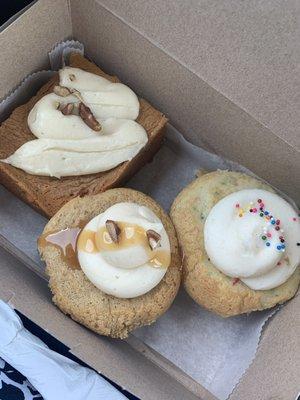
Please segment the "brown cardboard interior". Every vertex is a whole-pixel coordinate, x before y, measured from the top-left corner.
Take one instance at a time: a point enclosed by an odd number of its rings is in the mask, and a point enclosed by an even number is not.
[[[297,91],[299,83],[295,72],[298,66],[296,43],[298,39],[299,27],[297,20],[297,3],[291,0],[285,5],[281,2],[251,2],[251,10],[248,3],[234,0],[227,1],[225,6],[217,0],[199,0],[191,2],[175,2],[171,0],[148,2],[150,1],[114,0],[98,0],[105,8],[126,22],[156,45],[227,97],[263,124],[275,132],[283,139],[299,148],[300,144],[299,137],[296,133],[299,122]]]
[[[110,73],[114,73],[167,114],[174,125],[191,141],[241,163],[289,194],[298,201],[300,196],[299,173],[300,159],[293,136],[287,137],[293,130],[288,129],[283,137],[272,124],[265,128],[263,119],[256,119],[221,93],[216,85],[212,86],[189,68],[178,61],[133,28],[129,17],[127,22],[123,13],[122,20],[108,10],[96,0],[81,1],[77,0],[40,0],[0,33],[0,67],[2,78],[0,84],[0,99],[30,73],[48,67],[47,53],[55,43],[73,36],[85,44],[88,55]],[[72,348],[73,352],[91,365],[144,399],[150,398],[169,399],[191,399],[196,397],[191,392],[196,393],[199,398],[213,398],[199,385],[195,385],[183,376],[181,381],[188,390],[132,349],[125,343],[98,337],[61,314],[50,302],[49,292],[42,281],[17,262],[5,261],[6,257],[1,251],[1,297],[7,300],[11,290],[14,294],[13,304],[34,321]],[[232,395],[232,399],[251,398],[266,398],[272,395],[284,398],[296,396],[297,386],[296,365],[288,363],[300,341],[296,337],[296,314],[299,310],[299,296],[280,311],[266,329],[255,360]],[[289,373],[289,384],[287,388],[282,377]],[[285,330],[286,323],[294,329],[289,329],[288,342]],[[177,40],[175,24],[173,41]],[[264,381],[264,389],[257,383]],[[284,369],[278,368],[278,359]]]

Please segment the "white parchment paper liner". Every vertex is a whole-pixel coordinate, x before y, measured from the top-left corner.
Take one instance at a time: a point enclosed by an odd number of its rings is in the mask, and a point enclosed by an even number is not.
[[[165,357],[221,400],[226,400],[254,358],[264,324],[277,310],[269,310],[227,319],[223,319],[199,307],[182,289],[170,310],[152,326],[139,329],[134,332],[134,336]],[[148,164],[131,179],[127,186],[143,191],[153,197],[168,211],[172,202],[179,191],[189,183],[200,169],[208,170],[227,169],[244,172],[253,175],[249,170],[237,164],[221,158],[187,142],[181,134],[168,124],[165,143],[152,162]],[[2,187],[0,187],[1,204],[0,211],[0,243],[40,275],[45,277],[44,266],[37,253],[36,241],[47,220]],[[33,74],[26,78],[16,90],[0,103],[0,120],[4,120],[14,107],[28,99],[28,88],[33,87],[35,91],[52,75],[53,71],[41,71]],[[83,53],[83,46],[79,42],[69,41],[57,45],[49,54],[51,67],[56,71],[65,62],[70,52],[74,50]]]
[[[49,53],[49,58],[51,70],[57,71],[58,70],[63,66],[64,66],[69,63],[68,62],[68,57],[70,53],[74,53],[74,52],[78,53],[82,55],[84,54],[84,45],[78,41],[72,40],[68,40],[57,44]]]

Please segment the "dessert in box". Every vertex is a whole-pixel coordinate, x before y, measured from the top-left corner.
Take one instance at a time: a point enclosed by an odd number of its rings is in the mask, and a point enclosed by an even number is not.
[[[169,308],[175,297],[179,288],[181,273],[181,260],[175,230],[169,218],[162,209],[154,200],[140,192],[129,189],[120,188],[108,190],[104,193],[93,196],[79,197],[68,202],[47,224],[39,241],[39,250],[47,266],[47,272],[50,278],[49,284],[53,294],[53,299],[60,309],[77,321],[98,333],[109,336],[124,338],[135,328],[152,323]]]
[[[95,194],[122,184],[140,168],[151,159],[161,144],[166,118],[143,99],[137,99],[136,95],[126,86],[118,83],[118,79],[102,72],[97,66],[75,52],[70,57],[70,66],[60,71],[60,77],[56,76],[39,90],[37,95],[27,103],[17,108],[7,120],[0,126],[0,156],[3,162],[0,163],[0,180],[2,184],[40,212],[50,217],[69,200],[79,195]]]
[[[152,323],[169,308],[179,289],[182,262],[177,243],[175,231],[168,217],[152,199],[142,193],[130,189],[118,188],[93,196],[78,197],[67,203],[47,224],[39,241],[39,251],[46,263],[54,302],[67,314],[96,332],[108,336],[125,338],[134,328]],[[300,279],[300,247],[297,241],[300,236],[300,226],[295,209],[266,183],[242,173],[225,171],[217,171],[202,175],[184,189],[176,198],[171,209],[171,216],[176,228],[183,254],[184,280],[185,289],[197,303],[224,317],[270,308],[293,297],[298,288]]]
[[[66,37],[77,37],[86,44],[87,54],[107,71],[113,71],[133,87],[167,112],[176,127],[194,144],[241,163],[297,200],[297,153],[295,137],[291,133],[294,129],[294,108],[295,83],[290,54],[292,50],[289,40],[295,37],[292,31],[295,15],[288,6],[283,14],[282,7],[257,6],[251,9],[229,5],[221,9],[215,4],[210,4],[203,16],[203,4],[194,5],[182,13],[182,7],[173,7],[171,16],[169,7],[152,4],[149,24],[144,25],[143,1],[131,10],[110,4],[92,0],[87,5],[77,1],[50,2],[46,0],[37,2],[27,13],[2,34],[3,76],[0,95],[4,96],[27,74],[47,67],[46,51]],[[292,354],[297,345],[297,297],[280,310],[264,330],[257,355],[254,359],[263,324],[275,310],[259,312],[223,319],[199,307],[181,292],[171,310],[155,324],[134,332],[146,345],[137,351],[143,352],[147,346],[155,350],[150,358],[160,365],[164,356],[175,365],[163,366],[173,378],[164,376],[165,384],[176,388],[164,394],[166,398],[194,398],[191,392],[202,398],[210,397],[202,386],[221,399],[226,399],[242,376],[241,382],[231,398],[297,397],[297,361]],[[129,387],[141,398],[161,397],[161,383],[157,377],[164,375],[154,365],[152,374],[145,373],[147,361],[135,363],[131,348],[124,358],[116,341],[107,349],[111,342],[94,335],[66,318],[49,304],[46,292],[40,291],[40,283],[36,280],[30,289],[20,278],[18,287],[11,278],[14,268],[13,264],[7,270],[3,283],[16,293],[14,304],[23,312],[72,348],[77,355],[118,382]],[[179,163],[192,180],[195,170],[201,167],[207,170],[226,169],[226,165],[206,165],[206,160],[199,155],[198,164],[189,170],[185,152],[180,149],[172,160],[171,173],[166,174],[166,163],[161,161],[159,179],[152,180],[152,186],[141,183],[132,186],[148,193],[167,209],[169,203],[189,182],[181,180],[181,187],[175,186],[181,175],[177,167]],[[23,236],[30,240],[28,232],[34,232],[35,239],[42,230],[41,217],[24,204],[19,207],[18,218],[5,218],[4,211],[9,209],[5,203],[21,204],[2,187],[4,201],[1,218],[15,227],[13,234],[2,223],[1,234],[17,248],[12,252],[20,258],[19,248],[27,256],[36,247],[34,242],[29,249],[19,240],[18,221]],[[191,31],[199,33],[189,38],[180,34],[180,24],[169,24],[168,28],[157,30],[152,18],[178,20],[178,16],[191,25]],[[44,273],[43,267],[34,256],[31,261],[40,275]],[[276,94],[278,81],[286,98],[280,103]],[[27,305],[25,299],[34,296],[38,297],[37,306]],[[228,278],[234,287],[243,287],[244,283],[230,276]],[[13,276],[25,277],[19,264]],[[23,230],[22,223],[34,220],[35,230],[29,225]],[[252,112],[250,91],[258,112]],[[164,202],[161,187],[163,182],[165,187],[164,195],[170,197]],[[210,45],[209,57],[205,57],[208,41]],[[136,24],[137,16],[141,16],[142,26]],[[281,378],[289,376],[288,387]],[[165,40],[164,33],[168,34],[171,40]],[[177,381],[181,382],[187,390],[183,390]],[[140,386],[140,374],[145,378]],[[282,120],[283,113],[290,118]],[[244,374],[253,359],[250,369]],[[198,220],[194,228],[199,229]],[[178,336],[182,343],[178,347]],[[279,79],[282,73],[286,79]]]
[[[172,205],[171,214],[184,255],[183,268],[185,289],[197,303],[224,317],[270,308],[293,297],[298,289],[300,278],[300,246],[299,242],[300,232],[299,218],[295,209],[286,201],[276,194],[270,186],[257,179],[241,173],[224,171],[218,171],[202,175],[185,188],[177,197]]]

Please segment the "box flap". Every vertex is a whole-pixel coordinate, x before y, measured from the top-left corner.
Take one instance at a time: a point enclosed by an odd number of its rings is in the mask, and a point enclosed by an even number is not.
[[[217,0],[184,2],[146,0],[135,2],[128,0],[120,2],[116,0],[97,0],[105,7],[179,62],[279,136],[288,143],[300,150],[300,139],[298,132],[300,122],[299,105],[299,51],[298,47],[299,31],[298,14],[299,16],[299,4],[292,0],[285,2],[252,2],[250,7],[248,3],[235,0],[221,2]]]
[[[10,24],[17,19],[29,8],[38,0],[34,0],[15,14],[13,15],[0,26],[0,32],[7,28]]]

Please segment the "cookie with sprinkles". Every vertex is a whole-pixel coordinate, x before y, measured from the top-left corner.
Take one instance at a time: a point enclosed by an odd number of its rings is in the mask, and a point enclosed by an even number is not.
[[[300,228],[298,212],[268,185],[255,178],[240,173],[224,171],[216,171],[199,177],[180,193],[172,205],[171,217],[175,225],[181,246],[185,255],[184,262],[184,285],[187,291],[196,302],[224,317],[269,308],[290,299],[295,293],[299,285],[300,277]]]

